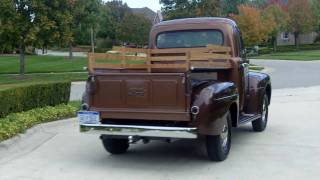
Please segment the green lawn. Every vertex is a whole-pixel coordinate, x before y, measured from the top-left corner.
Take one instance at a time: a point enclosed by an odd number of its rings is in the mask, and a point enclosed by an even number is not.
[[[87,58],[81,58],[75,57],[75,58],[71,60],[67,58],[63,57],[53,56],[26,56],[26,68],[25,66],[26,73],[40,73],[63,72],[82,72],[86,71],[82,68],[86,66],[87,66]],[[0,74],[17,73],[19,73],[19,56],[0,56]]]
[[[263,59],[280,60],[292,60],[305,61],[320,60],[320,50],[308,50],[310,51],[305,51],[287,52],[275,53],[260,55],[261,56],[251,57],[254,59]]]
[[[0,74],[0,90],[9,88],[14,87],[27,85],[32,84],[48,82],[67,81],[85,81],[89,75],[85,72],[81,73],[71,73],[51,74],[26,74],[24,78],[20,78],[19,75],[8,75]]]

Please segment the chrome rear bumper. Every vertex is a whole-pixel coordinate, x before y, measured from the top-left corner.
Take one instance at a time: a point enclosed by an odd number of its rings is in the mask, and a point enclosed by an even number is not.
[[[197,128],[193,127],[174,127],[152,126],[144,126],[126,125],[122,125],[100,124],[83,124],[81,125],[80,126],[80,132],[86,133],[101,134],[105,135],[122,136],[130,136],[147,137],[151,137],[170,138],[193,139],[197,138]]]

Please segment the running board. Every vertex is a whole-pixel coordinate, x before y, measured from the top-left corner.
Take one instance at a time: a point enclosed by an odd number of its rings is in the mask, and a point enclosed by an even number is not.
[[[258,119],[261,118],[261,114],[240,114],[239,120],[239,124],[244,124]]]

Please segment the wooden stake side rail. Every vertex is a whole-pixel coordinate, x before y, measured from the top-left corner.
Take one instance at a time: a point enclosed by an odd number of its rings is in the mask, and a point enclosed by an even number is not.
[[[94,53],[96,54],[89,53],[88,58],[89,56],[88,68],[91,73],[96,69],[145,69],[149,71],[147,72],[152,72],[152,69],[184,69],[187,71],[190,69],[200,68],[209,69],[228,69],[232,68],[230,60],[231,56],[231,48],[222,46],[215,46],[211,45],[205,48],[200,48],[156,49],[145,49],[127,48],[123,48],[117,51],[117,53]]]

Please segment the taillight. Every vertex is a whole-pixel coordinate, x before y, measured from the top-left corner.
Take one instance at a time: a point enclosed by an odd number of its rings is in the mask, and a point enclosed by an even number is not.
[[[94,76],[89,76],[86,84],[86,90],[89,94],[93,94],[96,88],[96,80]]]

